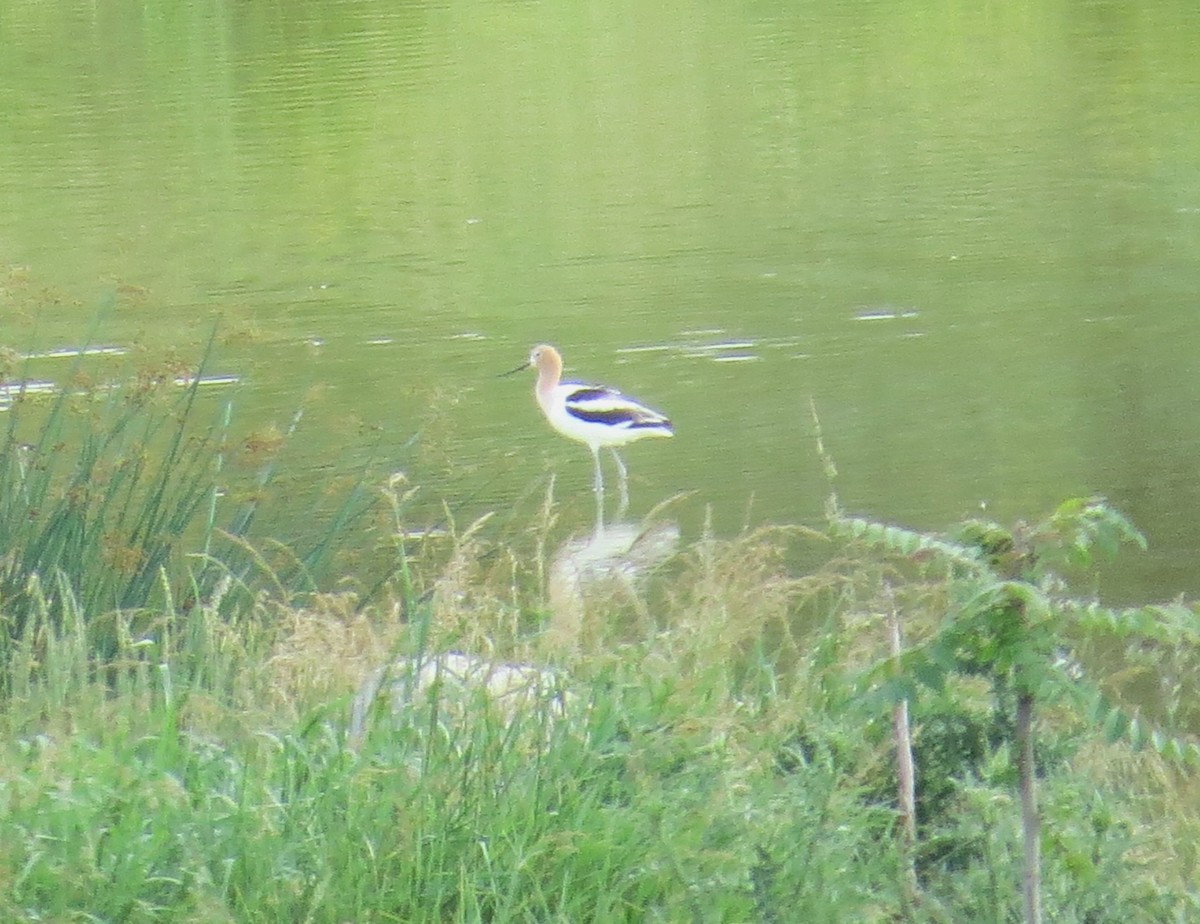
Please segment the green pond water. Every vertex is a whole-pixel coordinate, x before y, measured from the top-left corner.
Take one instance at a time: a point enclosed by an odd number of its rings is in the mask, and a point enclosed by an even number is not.
[[[1145,601],[1200,591],[1200,10],[1192,0],[959,2],[395,2],[47,2],[0,0],[0,343],[26,353],[80,346],[101,306],[110,302],[96,344],[195,359],[218,323],[212,373],[237,379],[207,392],[234,400],[239,433],[286,427],[296,407],[307,411],[282,463],[300,498],[373,457],[409,474],[431,518],[447,499],[460,517],[536,506],[551,472],[568,522],[592,517],[590,458],[541,421],[526,379],[496,378],[545,340],[563,351],[571,375],[616,385],[672,416],[678,437],[628,448],[635,517],[672,494],[687,536],[710,510],[718,533],[761,522],[818,522],[829,489],[814,445],[814,405],[847,510],[928,529],[982,512],[1004,520],[1041,515],[1067,495],[1103,493],[1149,535],[1149,554],[1130,553],[1102,589],[1116,598]],[[71,361],[51,355],[32,362],[27,374],[54,383]],[[133,354],[92,356],[88,374],[101,378]]]

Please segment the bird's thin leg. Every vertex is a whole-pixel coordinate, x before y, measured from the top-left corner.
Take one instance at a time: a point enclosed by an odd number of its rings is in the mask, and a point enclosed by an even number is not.
[[[627,478],[627,471],[622,459],[615,448],[611,448],[612,454],[616,462],[619,478],[620,500],[616,520],[619,522],[625,514],[628,506],[629,496]]]
[[[594,465],[594,492],[596,500],[596,524],[595,531],[598,535],[603,531],[604,491],[600,453],[598,446],[592,446],[592,450]]]

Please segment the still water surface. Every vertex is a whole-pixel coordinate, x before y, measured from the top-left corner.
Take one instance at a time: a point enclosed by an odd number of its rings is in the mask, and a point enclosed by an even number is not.
[[[1005,520],[1040,515],[1069,494],[1104,493],[1149,534],[1151,553],[1131,556],[1107,590],[1118,598],[1153,599],[1200,591],[1200,385],[1200,14],[1191,0],[983,4],[763,2],[447,2],[97,3],[0,0],[0,342],[30,352],[80,344],[103,301],[116,297],[99,335],[103,343],[197,356],[216,318],[221,336],[213,372],[237,377],[237,424],[248,431],[308,410],[287,462],[296,478],[315,482],[360,463],[368,445],[421,485],[432,508],[446,497],[463,516],[535,502],[552,471],[568,518],[590,517],[590,460],[541,422],[526,381],[495,378],[543,340],[559,345],[574,376],[613,383],[671,415],[679,436],[629,448],[634,515],[676,492],[691,492],[679,515],[693,531],[709,506],[722,533],[748,523],[817,521],[828,489],[815,451],[810,400],[840,470],[836,488],[848,510],[931,529],[981,511]],[[34,371],[51,381],[66,365],[48,356]]]

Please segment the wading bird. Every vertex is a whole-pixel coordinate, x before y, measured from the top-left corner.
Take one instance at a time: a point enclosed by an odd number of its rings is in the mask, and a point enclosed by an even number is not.
[[[646,437],[672,437],[674,432],[668,418],[608,387],[560,381],[562,372],[562,357],[553,346],[542,344],[533,348],[528,361],[505,374],[510,375],[531,367],[536,368],[538,376],[534,391],[539,406],[552,427],[560,433],[589,447],[594,461],[594,488],[597,504],[597,530],[603,527],[603,481],[600,454],[601,447],[609,447],[616,461],[620,484],[620,504],[616,518],[623,516],[628,503],[627,470],[616,448]]]

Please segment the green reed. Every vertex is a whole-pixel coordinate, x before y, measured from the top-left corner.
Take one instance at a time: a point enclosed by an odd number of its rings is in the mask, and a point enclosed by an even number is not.
[[[196,534],[202,543],[214,524],[203,516],[215,491],[213,463],[222,434],[217,422],[198,430],[194,425],[201,368],[187,386],[176,386],[174,369],[150,370],[126,387],[67,386],[50,399],[22,396],[11,406],[0,447],[0,533],[3,537],[0,578],[7,638],[21,638],[31,618],[58,618],[71,611],[87,623],[111,611],[151,610],[163,607],[163,574],[179,576],[185,538]],[[100,632],[92,643],[112,649],[111,633]],[[78,365],[66,381],[80,379]]]

